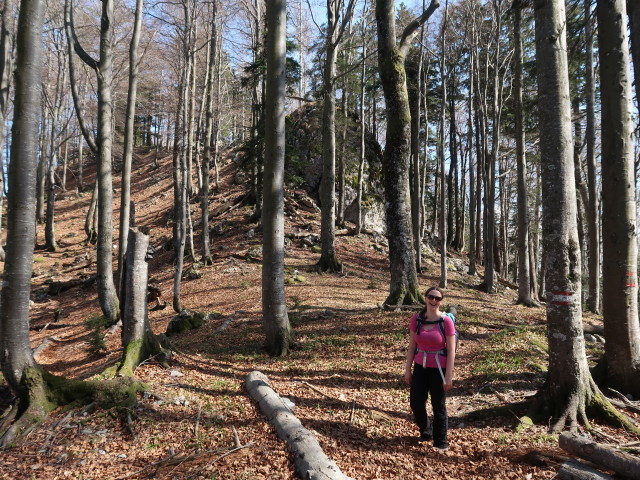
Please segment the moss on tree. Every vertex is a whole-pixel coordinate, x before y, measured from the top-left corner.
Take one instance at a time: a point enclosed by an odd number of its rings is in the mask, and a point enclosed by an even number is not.
[[[0,447],[7,447],[22,437],[32,429],[44,422],[49,412],[60,406],[75,407],[94,403],[103,408],[120,407],[133,407],[137,401],[137,393],[142,392],[146,389],[145,385],[127,378],[122,378],[111,380],[76,380],[54,375],[37,366],[26,370],[16,402],[11,411],[2,421],[0,425]]]

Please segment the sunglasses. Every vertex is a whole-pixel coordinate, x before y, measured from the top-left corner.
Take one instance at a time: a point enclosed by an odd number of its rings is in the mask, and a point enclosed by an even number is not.
[[[428,296],[427,294],[427,299],[436,301],[440,301],[444,298],[440,296],[436,296],[429,294]]]

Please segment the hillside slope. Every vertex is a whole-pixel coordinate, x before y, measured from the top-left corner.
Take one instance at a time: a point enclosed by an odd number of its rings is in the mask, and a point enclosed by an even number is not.
[[[294,479],[293,463],[285,446],[245,392],[244,379],[252,369],[268,375],[275,390],[295,403],[295,411],[305,427],[315,432],[323,449],[349,477],[361,479],[494,479],[553,478],[560,456],[556,440],[538,425],[516,434],[517,411],[510,418],[469,416],[476,409],[514,403],[535,392],[546,363],[540,341],[544,344],[544,309],[516,307],[512,290],[489,296],[473,288],[481,280],[452,269],[446,302],[459,306],[460,349],[452,394],[449,400],[451,450],[444,454],[416,441],[408,403],[408,390],[402,381],[410,312],[386,312],[377,308],[387,295],[389,277],[384,239],[363,235],[337,237],[337,253],[346,265],[343,275],[318,275],[313,266],[320,256],[305,245],[304,234],[319,234],[319,214],[301,207],[300,193],[289,192],[287,200],[286,294],[297,343],[289,358],[272,359],[264,354],[261,309],[260,233],[248,220],[252,207],[235,202],[245,194],[244,187],[233,183],[237,165],[230,161],[221,166],[221,186],[212,197],[212,266],[198,266],[183,283],[182,302],[190,310],[219,313],[201,328],[171,338],[177,350],[167,370],[150,360],[139,367],[135,374],[150,387],[133,411],[69,410],[53,412],[46,424],[0,456],[0,478],[87,479],[161,478],[182,479]],[[56,228],[61,248],[57,253],[35,252],[31,324],[33,349],[48,340],[37,361],[52,373],[82,378],[96,374],[119,357],[119,331],[105,336],[106,352],[89,354],[90,333],[83,322],[100,313],[94,287],[76,287],[56,295],[51,294],[50,283],[89,277],[95,270],[93,247],[84,243],[83,225],[90,194],[77,197],[71,188],[58,199]],[[136,205],[138,225],[149,226],[156,255],[150,262],[151,276],[166,298],[170,300],[173,274],[172,251],[164,249],[171,237],[171,158],[160,159],[160,168],[154,168],[150,153],[138,152],[134,166],[132,195]],[[154,333],[164,332],[173,315],[171,306],[149,313]],[[438,282],[439,261],[433,252],[420,279],[423,288]],[[199,205],[191,204],[195,231],[200,231]],[[234,432],[243,448],[235,450]]]

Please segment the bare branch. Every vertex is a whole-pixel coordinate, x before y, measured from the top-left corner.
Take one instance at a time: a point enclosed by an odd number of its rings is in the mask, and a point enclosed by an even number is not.
[[[432,0],[428,8],[424,11],[420,17],[418,17],[408,24],[404,30],[401,37],[399,49],[402,56],[405,57],[412,40],[416,33],[419,27],[423,25],[431,16],[440,5],[439,0]]]

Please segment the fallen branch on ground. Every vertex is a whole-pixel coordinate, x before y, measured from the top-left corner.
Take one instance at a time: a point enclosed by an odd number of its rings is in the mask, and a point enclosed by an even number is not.
[[[286,441],[289,447],[294,454],[296,471],[302,478],[312,480],[350,480],[323,451],[315,436],[308,430],[304,428],[300,422],[284,403],[282,399],[269,385],[268,378],[260,372],[254,371],[247,376],[246,387],[249,394],[259,405],[262,412],[275,427],[280,438]]]
[[[601,445],[586,437],[569,432],[565,432],[559,436],[559,446],[566,451],[589,461],[608,470],[612,470],[626,478],[635,479],[640,478],[640,459],[626,453]]]
[[[45,338],[38,347],[33,350],[33,354],[34,358],[36,358],[53,342],[58,341],[57,337],[53,336],[52,336]]]
[[[614,480],[611,476],[603,473],[575,459],[569,459],[563,464],[556,477],[559,480]]]

